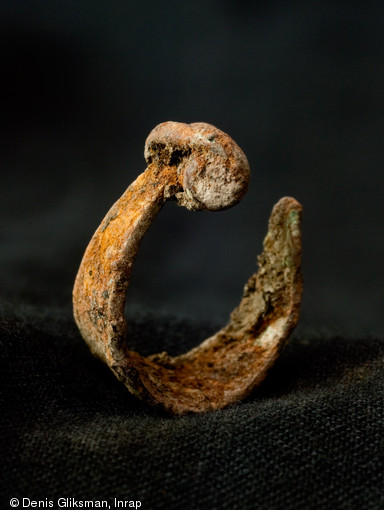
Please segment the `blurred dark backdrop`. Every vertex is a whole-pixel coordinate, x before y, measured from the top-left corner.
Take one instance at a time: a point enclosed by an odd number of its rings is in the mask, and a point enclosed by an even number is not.
[[[107,2],[85,0],[40,2],[3,0],[0,5],[1,116],[0,120],[1,204],[0,299],[41,309],[71,306],[71,287],[86,244],[111,205],[144,168],[143,150],[145,138],[154,126],[166,120],[210,122],[230,134],[246,152],[252,169],[252,182],[247,196],[236,208],[220,213],[192,213],[167,203],[143,242],[131,283],[127,315],[143,309],[159,314],[173,314],[199,321],[222,322],[237,303],[248,276],[255,270],[271,207],[281,196],[292,195],[305,206],[303,229],[305,292],[301,326],[380,334],[384,327],[383,279],[384,240],[382,196],[384,157],[384,4],[380,2],[197,0],[192,2],[111,0]]]

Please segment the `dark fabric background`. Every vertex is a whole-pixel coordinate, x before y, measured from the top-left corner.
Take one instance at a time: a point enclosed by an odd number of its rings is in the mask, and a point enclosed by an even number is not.
[[[247,400],[224,410],[204,415],[169,418],[149,409],[129,394],[106,368],[90,356],[69,315],[51,309],[49,317],[40,316],[31,309],[16,317],[8,310],[1,311],[4,318],[1,328],[1,385],[4,396],[2,415],[2,462],[1,493],[4,509],[11,497],[57,501],[56,498],[140,500],[143,508],[332,509],[379,509],[383,507],[383,341],[376,338],[348,338],[310,334],[293,338],[262,387]],[[184,320],[160,320],[155,316],[141,316],[133,325],[130,338],[133,344],[154,352],[160,344],[173,353],[190,347],[200,335],[209,332]]]
[[[255,508],[276,509],[383,508],[383,330],[383,274],[384,60],[384,5],[380,2],[201,0],[190,2],[112,1],[3,1],[0,5],[0,105],[1,217],[0,228],[1,453],[0,508],[9,508],[9,498],[139,499],[143,508]],[[86,244],[110,206],[146,166],[142,155],[146,136],[155,125],[166,120],[211,122],[230,134],[247,153],[253,176],[248,194],[236,208],[220,213],[192,213],[167,203],[143,241],[132,278],[126,313],[130,323],[129,344],[144,354],[164,350],[172,354],[186,351],[222,325],[239,299],[246,279],[254,272],[272,205],[282,196],[290,194],[304,204],[303,234],[305,290],[301,323],[266,381],[248,400],[216,413],[178,418],[166,417],[136,401],[88,351],[73,322],[70,290]]]

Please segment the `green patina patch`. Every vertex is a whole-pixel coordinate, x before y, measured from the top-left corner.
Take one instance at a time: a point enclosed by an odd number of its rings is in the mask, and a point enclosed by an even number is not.
[[[294,267],[295,264],[293,258],[290,256],[286,256],[283,261],[283,267]]]
[[[294,225],[298,224],[299,220],[299,212],[294,210],[290,212],[287,223],[289,224],[287,225]]]

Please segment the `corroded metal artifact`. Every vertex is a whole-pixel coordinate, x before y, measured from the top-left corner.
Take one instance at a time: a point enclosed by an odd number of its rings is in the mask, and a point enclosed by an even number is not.
[[[197,347],[182,355],[173,357],[164,352],[145,357],[129,349],[124,308],[131,270],[142,238],[158,212],[167,200],[172,199],[188,209],[215,211],[231,207],[240,201],[248,187],[250,173],[247,158],[239,147],[228,135],[211,125],[203,123],[186,124],[174,122],[165,122],[156,127],[150,134],[145,144],[145,156],[148,167],[129,187],[122,196],[112,207],[93,236],[86,250],[77,275],[73,292],[74,317],[81,333],[94,355],[103,360],[133,394],[151,404],[160,406],[173,413],[201,412],[221,408],[246,396],[263,380],[298,321],[302,290],[301,263],[301,237],[300,228],[301,206],[294,198],[283,197],[273,208],[262,253],[258,259],[259,271],[248,279],[240,305],[232,312],[228,324]]]

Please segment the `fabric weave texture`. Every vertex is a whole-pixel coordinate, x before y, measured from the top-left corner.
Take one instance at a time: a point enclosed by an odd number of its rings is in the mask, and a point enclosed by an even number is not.
[[[1,339],[2,447],[1,508],[7,508],[12,497],[55,501],[61,497],[83,500],[141,500],[142,508],[287,509],[379,509],[384,507],[383,486],[383,370],[384,342],[377,338],[345,338],[330,334],[308,333],[293,337],[262,386],[245,401],[216,412],[180,417],[171,417],[149,408],[133,397],[100,362],[93,358],[79,334],[68,310],[15,309],[4,305],[1,310]],[[130,342],[144,353],[166,348],[173,354],[189,348],[211,331],[209,326],[202,327],[173,317],[157,317],[143,312],[130,326]]]

